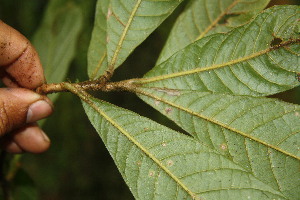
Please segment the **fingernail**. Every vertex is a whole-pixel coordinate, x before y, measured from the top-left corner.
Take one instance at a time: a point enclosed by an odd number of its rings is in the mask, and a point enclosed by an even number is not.
[[[28,109],[26,122],[29,123],[35,122],[48,116],[52,113],[52,107],[47,101],[43,100],[40,100],[35,102],[31,105],[30,105],[29,109]]]
[[[44,133],[46,132],[41,131],[43,137],[46,142],[50,142],[50,141],[49,137]]]

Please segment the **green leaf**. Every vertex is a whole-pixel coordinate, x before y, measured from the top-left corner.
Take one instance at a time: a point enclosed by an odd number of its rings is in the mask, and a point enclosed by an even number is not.
[[[157,63],[161,63],[178,51],[195,41],[214,33],[227,32],[233,28],[242,24],[248,21],[256,14],[266,7],[270,0],[255,0],[257,1],[249,0],[191,0],[174,25],[164,48]]]
[[[94,79],[103,74],[107,68],[107,63],[106,42],[106,23],[109,1],[110,0],[98,0],[97,3],[96,8],[95,21],[90,44],[88,52],[88,74],[90,78],[90,79]]]
[[[261,181],[246,170],[228,159],[227,157],[209,149],[195,140],[189,137],[171,130],[137,114],[96,99],[90,97],[85,94],[79,94],[84,101],[83,105],[90,120],[105,144],[116,164],[120,172],[136,199],[199,199],[266,199],[286,199],[281,193],[275,190],[267,184]]]
[[[251,23],[237,28],[226,34],[214,34],[204,38],[188,46],[174,55],[162,64],[158,65],[145,75],[144,79],[135,80],[137,83],[145,87],[152,87],[189,90],[205,91],[225,93],[240,95],[262,96],[269,95],[290,89],[299,85],[299,81],[295,77],[296,73],[300,72],[300,39],[299,35],[300,17],[300,6],[278,6],[267,10],[257,16]]]
[[[76,45],[82,25],[82,14],[80,9],[73,3],[69,1],[54,0],[50,1],[45,14],[44,18],[40,27],[37,31],[33,39],[33,43],[39,54],[42,64],[44,68],[45,76],[48,83],[53,83],[62,82],[65,78],[67,72],[71,62],[75,55]],[[53,100],[56,99],[57,95],[49,97]]]
[[[300,195],[300,174],[299,170],[300,164],[300,106],[283,102],[273,99],[257,97],[235,96],[223,94],[216,94],[205,92],[172,90],[164,89],[148,89],[144,88],[139,92],[141,98],[177,124],[206,146],[219,152],[244,168],[262,181],[268,184],[276,190],[280,191],[287,197],[294,199]],[[286,163],[286,167],[281,163]],[[288,184],[285,179],[289,180]]]
[[[111,2],[108,13],[107,18],[108,18],[107,23],[107,51],[109,67],[113,69],[118,67],[140,43],[146,39],[150,34],[152,32],[162,23],[165,18],[171,14],[173,10],[177,7],[182,0],[115,0],[111,0]]]

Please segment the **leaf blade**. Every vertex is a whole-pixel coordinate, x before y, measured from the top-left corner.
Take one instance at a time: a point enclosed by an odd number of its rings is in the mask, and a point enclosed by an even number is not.
[[[293,144],[289,144],[283,147],[278,146],[281,144],[288,138],[292,136],[300,137],[297,133],[300,132],[300,127],[297,125],[300,124],[300,108],[299,106],[278,101],[273,99],[239,96],[235,96],[220,94],[205,93],[194,91],[177,91],[175,96],[169,94],[173,90],[162,89],[144,89],[138,91],[138,93],[156,100],[158,105],[161,102],[174,108],[187,113],[201,119],[206,122],[211,123],[233,132],[247,138],[279,151],[289,156],[300,160],[300,153],[297,151],[300,144],[296,138],[290,139],[293,141],[297,141]],[[276,131],[275,125],[269,124],[279,119],[284,120],[288,124],[285,126],[289,127],[294,123],[293,131],[289,134],[286,129],[285,131],[279,126]],[[268,134],[272,134],[272,137],[262,138],[264,137],[258,134],[261,132]],[[164,115],[168,116],[169,112],[164,109],[159,109]],[[151,105],[155,108],[155,102],[151,101]],[[194,105],[191,107],[188,105],[190,104]],[[244,124],[243,122],[248,122],[248,124]],[[190,102],[192,98],[192,103]]]
[[[88,51],[88,74],[90,78],[91,79],[95,79],[100,76],[104,74],[105,70],[107,70],[107,56],[106,39],[107,35],[106,31],[107,27],[106,21],[107,17],[107,13],[109,4],[109,0],[98,0],[96,6],[95,21],[94,25],[91,39],[90,44]]]
[[[226,34],[215,34],[202,39],[190,45],[177,53],[165,62],[155,67],[143,77],[144,79],[137,80],[137,84],[142,84],[148,87],[163,87],[177,89],[206,91],[226,93],[240,95],[263,96],[272,94],[287,90],[299,85],[299,83],[295,78],[295,73],[300,71],[298,51],[299,49],[299,35],[296,30],[299,25],[298,19],[300,14],[299,6],[288,6],[282,7],[278,6],[267,10],[259,15],[249,24],[237,28]],[[274,38],[280,38],[281,42],[279,45],[271,45]],[[291,62],[283,62],[288,59]]]
[[[83,94],[82,98],[85,103],[83,105],[90,120],[101,137],[118,167],[122,175],[136,199],[213,199],[217,196],[227,195],[228,199],[238,197],[245,197],[250,195],[255,198],[264,199],[268,199],[274,197],[284,198],[280,192],[278,192],[246,172],[241,168],[221,155],[211,151],[194,140],[188,137],[170,130],[150,120],[128,111],[114,106],[105,102],[88,97]],[[238,180],[231,177],[242,177],[244,178]],[[203,161],[209,159],[209,164]],[[222,184],[216,184],[221,182],[222,180]],[[250,194],[248,190],[252,190]]]
[[[148,37],[152,31],[156,29],[162,22],[176,7],[183,0],[173,1],[174,0],[158,1],[126,0],[112,0],[109,10],[107,25],[108,39],[107,50],[108,62],[111,69],[114,69],[118,67],[140,43]]]
[[[206,36],[210,35],[214,33],[227,32],[233,28],[241,25],[248,21],[257,13],[267,6],[270,0],[258,1],[251,1],[229,0],[223,1],[215,0],[211,1],[203,0],[192,0],[181,15],[177,20],[171,31],[170,35],[162,52],[158,60],[157,64],[164,62],[168,58],[172,55],[179,50],[196,41]]]
[[[214,93],[206,93],[194,91],[173,90],[169,90],[165,88],[143,88],[137,91],[142,99],[163,114],[169,118],[203,144],[213,149],[226,156],[231,160],[237,163],[245,169],[250,171],[264,182],[268,182],[272,187],[282,191],[286,196],[295,199],[300,193],[299,189],[295,189],[295,185],[300,185],[299,180],[300,174],[297,169],[300,165],[299,143],[300,131],[300,106],[289,104],[272,99],[241,96],[236,96]],[[282,166],[282,162],[287,162],[294,170],[290,172],[293,175],[288,175],[285,168]],[[287,175],[288,177],[289,183],[285,182]]]

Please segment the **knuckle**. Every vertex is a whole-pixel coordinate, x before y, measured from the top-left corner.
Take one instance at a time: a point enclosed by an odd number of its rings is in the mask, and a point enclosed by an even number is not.
[[[0,136],[1,136],[7,132],[11,130],[12,124],[9,117],[6,107],[5,102],[4,102],[0,100]]]
[[[29,42],[28,41],[24,36],[14,29],[6,24],[2,22],[0,22],[0,54],[1,56],[0,61],[0,65],[4,66],[8,65],[12,63],[19,58],[27,47]]]

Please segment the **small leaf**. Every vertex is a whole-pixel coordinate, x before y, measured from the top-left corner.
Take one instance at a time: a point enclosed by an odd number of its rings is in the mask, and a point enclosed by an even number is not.
[[[299,81],[295,78],[295,74],[300,71],[300,39],[298,30],[300,22],[300,6],[278,6],[267,10],[257,16],[251,23],[237,28],[226,34],[214,34],[204,38],[188,46],[174,55],[162,64],[158,65],[145,75],[144,79],[137,80],[137,84],[142,84],[146,87],[154,87],[176,89],[206,91],[225,93],[240,95],[262,96],[269,95],[290,89],[299,85]],[[278,38],[282,41],[279,45],[273,45],[273,41]]]
[[[97,3],[96,8],[95,21],[91,39],[89,48],[88,53],[88,74],[90,78],[90,79],[94,79],[103,74],[107,68],[107,63],[106,42],[106,36],[107,38],[106,31],[106,22],[108,11],[109,0],[98,0]]]
[[[111,2],[108,13],[107,18],[108,18],[107,25],[107,47],[108,63],[111,68],[117,68],[141,42],[145,40],[150,34],[152,32],[162,23],[165,18],[171,14],[173,10],[177,7],[182,0],[136,0],[111,0]]]
[[[70,2],[64,3],[59,0],[50,1],[43,20],[41,25],[34,36],[33,43],[39,54],[42,64],[44,68],[45,76],[48,83],[53,83],[62,82],[65,78],[67,72],[71,62],[75,55],[75,50],[78,37],[81,30],[82,22],[82,15],[81,11],[74,3]],[[58,96],[56,95],[50,97],[53,100]]]
[[[256,14],[266,7],[270,0],[261,0],[257,1],[249,0],[191,0],[174,25],[164,48],[158,60],[157,64],[161,63],[166,60],[176,52],[197,40],[214,33],[227,32],[233,28],[242,25],[248,21]]]
[[[282,192],[287,198],[296,199],[300,194],[300,174],[299,170],[300,164],[300,106],[286,103],[274,99],[240,96],[235,96],[223,94],[215,94],[206,92],[170,90],[161,88],[149,89],[144,88],[139,92],[141,98],[177,124],[206,146],[219,152],[251,173],[263,182],[270,185],[273,189]]]
[[[85,101],[83,105],[90,120],[102,139],[114,160],[125,181],[136,199],[159,199],[163,200],[170,199],[206,199],[206,200],[219,198],[226,199],[286,199],[283,195],[269,186],[268,184],[262,182],[245,170],[224,156],[209,149],[189,137],[176,132],[134,113],[117,107],[105,102],[90,97],[85,94],[80,94],[81,98]]]

